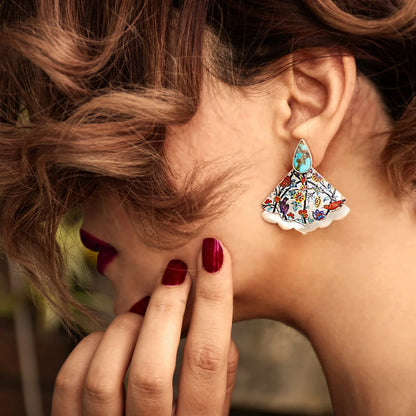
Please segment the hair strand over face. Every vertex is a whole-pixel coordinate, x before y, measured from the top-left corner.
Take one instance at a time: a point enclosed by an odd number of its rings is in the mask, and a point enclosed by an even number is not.
[[[168,127],[188,122],[197,110],[202,82],[207,71],[224,82],[236,86],[247,86],[267,80],[286,69],[282,64],[284,56],[304,48],[328,48],[355,56],[359,70],[377,86],[394,122],[390,138],[383,154],[383,160],[392,183],[401,195],[413,187],[416,175],[416,107],[413,99],[416,86],[416,3],[412,0],[377,0],[370,2],[358,0],[227,0],[186,0],[180,1],[124,0],[14,0],[0,2],[0,182],[0,220],[2,249],[24,267],[29,278],[65,319],[69,319],[68,303],[78,306],[71,298],[62,274],[64,261],[56,241],[56,233],[63,216],[77,209],[97,192],[113,192],[136,219],[138,226],[149,243],[159,247],[189,237],[197,228],[192,224],[201,224],[219,213],[223,207],[224,178],[231,178],[231,171],[209,177],[201,184],[196,170],[182,189],[174,187],[170,168],[164,156],[164,137]]]

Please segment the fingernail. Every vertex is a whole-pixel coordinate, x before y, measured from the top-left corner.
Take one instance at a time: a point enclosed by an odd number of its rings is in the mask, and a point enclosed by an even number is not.
[[[165,271],[161,282],[165,285],[172,286],[180,285],[185,279],[187,271],[187,265],[183,261],[175,259],[170,261]]]
[[[214,238],[205,238],[203,241],[202,254],[203,266],[206,271],[210,273],[214,273],[220,270],[222,266],[223,262],[223,250],[220,241]]]
[[[137,314],[140,315],[144,316],[150,299],[150,296],[146,296],[140,300],[135,304],[131,307],[129,311]]]

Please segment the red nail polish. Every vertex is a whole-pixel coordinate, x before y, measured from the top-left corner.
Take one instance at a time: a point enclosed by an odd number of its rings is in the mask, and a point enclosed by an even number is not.
[[[175,286],[180,284],[184,281],[187,271],[187,265],[183,261],[175,259],[170,261],[165,271],[162,280],[162,284],[170,286]]]
[[[129,311],[137,314],[140,315],[144,316],[150,299],[150,296],[146,296],[140,300],[131,307]]]
[[[213,238],[207,238],[203,240],[202,255],[203,266],[208,273],[214,273],[220,270],[222,266],[223,262],[223,250],[221,244],[217,239]]]

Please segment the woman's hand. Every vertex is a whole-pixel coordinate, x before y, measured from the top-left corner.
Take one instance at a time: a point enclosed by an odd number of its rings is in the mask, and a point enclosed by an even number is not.
[[[173,393],[172,382],[185,308],[191,286],[191,279],[185,268],[182,276],[176,272],[166,272],[161,284],[152,295],[144,318],[132,313],[124,313],[115,318],[104,333],[93,333],[82,340],[72,352],[62,367],[57,377],[52,406],[52,416],[97,415],[101,416],[172,415],[228,415],[237,366],[238,352],[231,338],[231,330],[233,303],[231,261],[228,253],[216,239],[205,239],[200,257],[195,284],[195,300],[181,368],[177,405],[173,407]],[[127,389],[124,388],[124,378],[129,367]]]

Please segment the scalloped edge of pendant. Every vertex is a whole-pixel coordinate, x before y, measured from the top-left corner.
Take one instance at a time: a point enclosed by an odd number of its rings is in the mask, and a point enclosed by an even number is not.
[[[347,216],[350,211],[350,209],[347,205],[343,205],[341,208],[328,214],[324,220],[320,221],[316,221],[309,224],[303,225],[295,221],[286,221],[281,218],[279,214],[272,213],[265,211],[261,214],[263,220],[269,223],[278,224],[282,230],[287,230],[294,229],[304,235],[319,228],[325,228],[329,226],[332,222],[336,220],[340,220]]]

